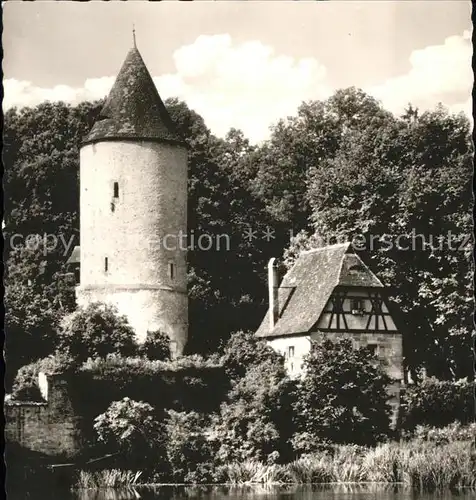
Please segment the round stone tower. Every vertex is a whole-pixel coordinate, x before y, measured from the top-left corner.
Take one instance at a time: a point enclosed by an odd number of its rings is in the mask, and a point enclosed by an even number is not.
[[[182,353],[187,340],[188,326],[188,305],[186,277],[187,149],[177,133],[140,54],[135,45],[129,52],[97,121],[83,143],[80,152],[80,283],[77,289],[78,305],[99,301],[115,305],[121,314],[126,314],[140,342],[145,340],[148,331],[160,331],[170,336],[172,352],[178,355]]]

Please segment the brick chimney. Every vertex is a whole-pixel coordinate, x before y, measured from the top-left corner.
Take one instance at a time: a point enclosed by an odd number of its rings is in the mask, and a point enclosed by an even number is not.
[[[277,268],[275,264],[276,258],[271,258],[268,263],[268,281],[269,303],[269,312],[270,330],[273,330],[278,319],[279,311],[278,294],[279,280],[278,276],[278,272]]]

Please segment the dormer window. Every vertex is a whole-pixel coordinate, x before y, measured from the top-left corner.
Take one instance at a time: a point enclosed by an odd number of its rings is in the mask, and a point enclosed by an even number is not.
[[[119,198],[119,184],[118,182],[114,182],[113,185],[113,196],[115,199]]]

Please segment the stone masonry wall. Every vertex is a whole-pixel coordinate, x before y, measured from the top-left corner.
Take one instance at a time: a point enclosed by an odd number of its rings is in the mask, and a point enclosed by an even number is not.
[[[5,423],[5,436],[6,442],[16,443],[26,449],[52,456],[68,458],[74,457],[81,449],[80,419],[74,413],[68,393],[68,381],[59,376],[53,375],[47,377],[48,389],[43,393],[48,396],[46,402],[6,401],[4,405]]]

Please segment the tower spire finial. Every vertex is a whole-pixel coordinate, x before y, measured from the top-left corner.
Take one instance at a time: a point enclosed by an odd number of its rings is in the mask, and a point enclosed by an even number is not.
[[[134,48],[137,48],[136,43],[136,38],[135,25],[133,22],[133,27],[132,31],[133,37],[133,42]]]

